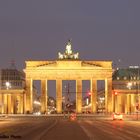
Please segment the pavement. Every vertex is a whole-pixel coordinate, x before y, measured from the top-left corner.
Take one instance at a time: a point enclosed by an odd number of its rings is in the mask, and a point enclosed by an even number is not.
[[[1,118],[0,121],[0,140],[10,139],[11,140],[17,139],[22,140],[139,140],[140,138],[140,121],[124,120],[122,121],[118,120],[114,121],[109,117],[104,117],[104,119],[96,116],[97,117],[83,117],[77,118],[74,120],[70,119],[66,117],[60,117],[52,116],[54,117],[42,116],[9,116],[6,118]]]

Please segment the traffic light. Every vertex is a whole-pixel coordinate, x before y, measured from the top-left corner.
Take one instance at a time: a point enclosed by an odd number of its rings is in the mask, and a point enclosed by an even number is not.
[[[88,96],[91,96],[91,92],[88,92]]]

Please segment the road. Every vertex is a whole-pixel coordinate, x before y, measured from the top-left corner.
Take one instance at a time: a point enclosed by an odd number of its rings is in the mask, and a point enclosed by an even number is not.
[[[31,116],[33,117],[9,117],[5,119],[0,119],[0,140],[10,139],[12,140],[16,139],[25,140],[139,140],[140,138],[140,121],[116,121],[99,119],[87,119],[89,118],[84,119],[80,119],[72,121],[72,120],[62,118],[58,118],[52,117],[48,118],[44,116],[42,117],[35,117]]]
[[[84,121],[80,121],[78,122],[81,127],[82,127],[84,131],[88,136],[90,139],[91,140],[139,140],[140,138],[140,122],[132,121],[110,121],[96,120],[92,121],[94,120],[86,120]]]

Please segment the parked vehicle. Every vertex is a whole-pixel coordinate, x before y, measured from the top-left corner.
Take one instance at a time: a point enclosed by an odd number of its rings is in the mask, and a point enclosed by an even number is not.
[[[113,120],[123,120],[123,115],[119,113],[113,113]]]

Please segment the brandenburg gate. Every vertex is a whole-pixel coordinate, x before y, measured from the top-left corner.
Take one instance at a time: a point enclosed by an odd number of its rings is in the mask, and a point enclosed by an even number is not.
[[[59,52],[58,55],[58,60],[54,61],[26,61],[26,69],[25,67],[24,71],[26,74],[26,94],[25,111],[32,114],[33,110],[33,80],[41,80],[41,112],[43,113],[47,112],[47,80],[56,80],[56,107],[57,113],[62,113],[62,80],[76,80],[76,112],[81,114],[82,110],[82,80],[90,80],[91,102],[91,110],[94,114],[97,110],[97,80],[105,80],[105,106],[106,112],[113,112],[113,107],[112,86],[112,61],[81,61],[79,58],[79,53],[73,53],[71,43],[72,42],[68,41],[65,52],[63,54]]]

